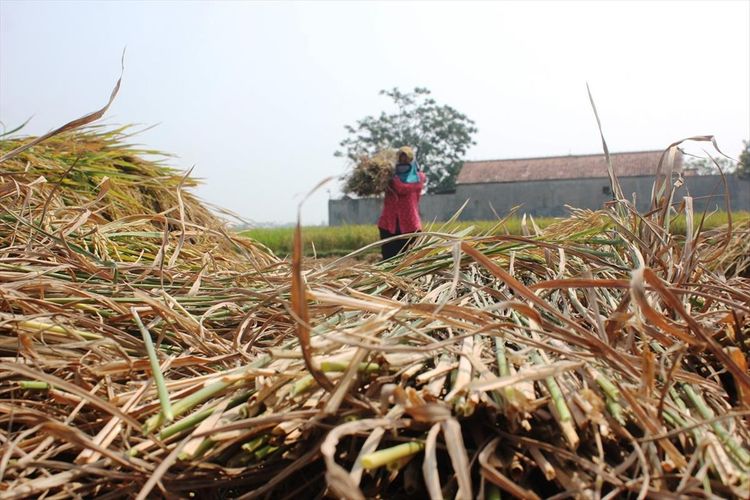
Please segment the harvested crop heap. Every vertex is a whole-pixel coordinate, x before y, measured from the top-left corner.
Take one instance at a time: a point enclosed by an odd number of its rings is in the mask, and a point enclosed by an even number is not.
[[[600,212],[580,211],[539,233],[532,226],[527,236],[473,236],[426,232],[411,253],[396,261],[375,265],[301,267],[299,245],[290,267],[250,241],[230,235],[184,188],[193,182],[121,144],[122,132],[89,131],[54,138],[2,164],[0,236],[0,381],[1,498],[97,496],[298,497],[477,497],[546,497],[559,494],[583,498],[680,494],[691,496],[745,497],[750,487],[750,378],[747,372],[750,296],[746,250],[749,227],[673,235],[669,231],[668,190],[658,194],[654,215],[643,217],[629,210],[624,202]]]
[[[343,189],[345,193],[351,193],[361,196],[366,196],[381,195],[386,191],[389,181],[393,177],[396,160],[396,151],[392,149],[387,149],[379,152],[372,156],[363,155],[359,159],[349,174],[345,177],[344,182]]]

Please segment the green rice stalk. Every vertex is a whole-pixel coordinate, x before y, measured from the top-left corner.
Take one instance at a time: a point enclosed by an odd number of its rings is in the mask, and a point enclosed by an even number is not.
[[[715,421],[710,424],[722,444],[727,447],[731,455],[735,457],[742,465],[746,467],[750,466],[750,453],[735,440],[727,431],[720,422]],[[709,420],[714,418],[715,414],[700,395],[688,384],[682,383],[681,387],[694,407],[697,409],[702,418]]]
[[[27,390],[49,390],[51,387],[49,383],[45,382],[29,380],[23,380],[18,382],[19,388]]]
[[[222,392],[237,382],[235,379],[225,380],[232,374],[228,373],[223,380],[210,384],[181,400],[175,402],[172,408],[172,412],[175,417],[181,415],[214,396]],[[148,419],[144,425],[143,430],[144,434],[149,434],[162,425],[164,421],[164,416],[161,412]],[[264,356],[251,363],[245,368],[232,371],[237,374],[241,371],[250,371],[264,366],[271,361],[268,356]]]
[[[362,465],[365,469],[370,470],[378,468],[400,460],[418,453],[424,449],[424,442],[408,442],[389,448],[376,451],[366,455],[361,458]]]
[[[172,407],[169,397],[169,393],[165,383],[163,375],[161,371],[158,358],[151,338],[151,334],[142,322],[135,308],[131,308],[131,312],[140,330],[148,356],[151,365],[151,369],[157,389],[162,410],[161,413],[166,422],[171,422],[174,418]]]

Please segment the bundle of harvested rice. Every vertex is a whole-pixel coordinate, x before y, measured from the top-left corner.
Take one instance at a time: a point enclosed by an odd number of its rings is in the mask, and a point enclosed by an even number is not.
[[[372,156],[365,155],[361,156],[351,172],[344,179],[343,192],[350,193],[359,196],[367,196],[382,195],[385,191],[394,173],[396,158],[396,151],[392,149],[385,149]]]
[[[209,242],[186,239],[177,253],[179,229],[162,228],[166,244],[136,260],[118,259],[136,244],[110,235],[107,258],[91,251],[98,230],[121,221],[76,225],[68,212],[84,213],[100,193],[76,207],[44,211],[45,197],[31,180],[4,192],[0,258],[0,442],[0,498],[103,496],[110,498],[157,496],[215,498],[381,497],[498,498],[502,492],[516,498],[745,497],[750,486],[750,382],[746,362],[750,351],[750,280],[727,274],[746,257],[731,251],[738,242],[728,233],[671,235],[669,207],[640,216],[625,202],[599,212],[575,211],[571,218],[538,232],[530,220],[525,236],[490,236],[425,232],[410,254],[385,264],[325,265],[302,271],[299,232],[291,265],[246,246],[222,256],[225,265],[215,266]],[[200,253],[208,256],[203,266],[193,264]]]
[[[245,238],[230,236],[225,229],[226,223],[218,218],[188,190],[198,182],[165,164],[166,156],[158,152],[139,149],[124,142],[129,138],[126,127],[110,130],[91,127],[81,131],[64,133],[51,138],[3,162],[0,171],[0,202],[5,204],[0,235],[17,245],[31,245],[37,231],[43,231],[60,245],[67,241],[88,251],[100,259],[125,262],[169,259],[171,263],[198,266],[208,257],[216,264],[243,247],[242,251],[254,254],[264,262],[275,259],[271,254]],[[2,141],[3,154],[32,139],[25,137]]]
[[[90,127],[82,131],[65,133],[51,138],[3,162],[1,182],[12,180],[21,183],[35,182],[35,188],[44,191],[54,189],[54,194],[59,201],[59,208],[81,206],[96,199],[98,209],[91,215],[101,222],[109,222],[129,216],[148,214],[173,214],[182,209],[189,221],[202,225],[216,225],[217,219],[190,192],[183,189],[197,186],[197,180],[185,176],[165,164],[166,156],[156,151],[144,150],[125,143],[131,136],[127,126],[109,131],[98,127]],[[32,140],[26,136],[4,141],[3,150],[9,150]],[[152,161],[143,156],[152,156]]]

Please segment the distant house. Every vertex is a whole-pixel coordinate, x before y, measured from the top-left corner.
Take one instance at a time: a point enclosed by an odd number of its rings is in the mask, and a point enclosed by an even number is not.
[[[597,210],[613,199],[606,158],[603,154],[591,154],[465,162],[457,178],[455,193],[422,196],[420,208],[424,220],[447,220],[462,207],[461,220],[492,220],[519,206],[521,212],[536,216],[561,216],[567,212],[567,206]],[[610,154],[610,158],[624,196],[635,203],[641,212],[649,209],[652,189],[659,164],[662,160],[662,173],[667,174],[669,159],[662,151],[636,151]],[[693,197],[695,210],[724,208],[722,177],[713,175],[695,176],[693,170],[684,170],[682,154],[676,153],[671,165],[673,177],[682,176],[685,181],[675,197],[675,201],[688,194]],[[329,205],[329,224],[334,225],[353,223],[368,224],[376,223],[382,202],[379,198],[353,200],[330,200]],[[728,176],[728,186],[734,209],[748,210],[750,206],[750,181]]]
[[[462,185],[496,183],[572,180],[583,179],[599,179],[608,180],[608,168],[605,154],[592,154],[590,155],[576,155],[495,160],[473,161],[465,162],[457,178],[457,184]],[[640,151],[636,152],[612,153],[610,157],[617,177],[625,177],[654,176],[664,151]],[[675,157],[673,164],[674,171],[681,171],[683,163],[682,154],[678,153]]]
[[[604,154],[591,154],[465,162],[458,176],[456,195],[459,199],[469,200],[465,210],[468,218],[484,219],[494,215],[504,213],[518,205],[522,206],[522,211],[539,216],[557,216],[565,213],[566,205],[581,208],[597,209],[612,199],[613,194],[609,177],[607,161]],[[638,151],[610,154],[612,165],[624,193],[629,199],[634,195],[637,204],[643,209],[647,207],[655,174],[661,161],[664,174],[670,160],[660,151]],[[683,162],[682,154],[678,152],[670,164],[674,174],[682,174]]]

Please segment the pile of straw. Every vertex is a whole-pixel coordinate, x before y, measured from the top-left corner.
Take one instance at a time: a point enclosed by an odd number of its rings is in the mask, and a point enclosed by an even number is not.
[[[649,216],[639,215],[624,201],[599,212],[580,211],[540,232],[529,220],[523,237],[425,232],[409,254],[389,264],[303,265],[298,227],[292,262],[281,261],[253,243],[192,219],[181,177],[171,177],[176,208],[142,215],[143,202],[129,215],[109,221],[118,202],[100,182],[61,184],[62,175],[26,176],[23,172],[1,177],[0,260],[0,442],[0,498],[100,496],[107,498],[160,496],[213,498],[388,497],[522,498],[745,497],[750,487],[750,378],[747,372],[750,331],[750,280],[742,277],[746,258],[732,249],[741,243],[728,228],[707,235],[695,230],[677,238],[668,230],[673,211],[659,201]],[[76,155],[51,153],[43,166],[36,146],[23,165],[74,174]],[[102,144],[93,157],[126,147],[83,133],[59,139],[62,153],[82,144]],[[134,193],[140,175],[120,188]],[[689,222],[700,220],[685,202]]]
[[[90,127],[83,132],[58,135],[0,164],[0,203],[7,203],[0,233],[11,245],[32,245],[35,235],[44,234],[51,242],[64,247],[72,245],[89,251],[91,256],[109,262],[145,262],[151,260],[160,265],[167,256],[171,264],[192,267],[200,266],[203,255],[210,255],[215,263],[237,253],[237,246],[243,246],[258,256],[258,245],[227,235],[223,223],[186,188],[197,186],[197,181],[164,164],[166,157],[155,151],[143,150],[125,143],[130,137],[126,127],[112,130]],[[2,141],[2,151],[6,152],[31,139],[18,138]],[[262,260],[275,259],[264,250]],[[13,217],[14,209],[19,210],[17,219]]]
[[[372,156],[365,155],[361,156],[352,170],[344,179],[343,192],[350,194],[354,194],[358,196],[369,196],[382,195],[386,190],[390,181],[394,174],[395,164],[397,160],[396,155],[396,150],[391,149],[387,149],[379,152]]]

